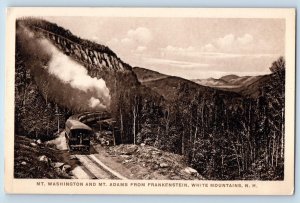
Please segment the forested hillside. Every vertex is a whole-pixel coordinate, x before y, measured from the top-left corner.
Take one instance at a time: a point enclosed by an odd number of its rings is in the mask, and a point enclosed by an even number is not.
[[[283,179],[284,147],[284,95],[285,73],[285,63],[283,58],[281,57],[270,66],[272,74],[259,77],[259,79],[241,89],[238,93],[230,91],[223,91],[207,87],[200,86],[192,82],[183,79],[170,76],[162,79],[144,81],[143,84],[149,87],[163,96],[169,101],[164,113],[164,117],[161,122],[161,129],[157,130],[163,135],[157,135],[155,145],[167,150],[186,155],[189,161],[201,174],[210,179]],[[148,134],[152,131],[149,129]]]
[[[42,20],[29,18],[17,21],[16,64],[15,122],[16,133],[40,138],[47,137],[57,130],[57,116],[60,116],[61,127],[63,127],[65,119],[72,114],[85,111],[101,110],[110,112],[119,130],[119,143],[144,144],[151,145],[164,150],[184,155],[188,163],[197,170],[205,179],[232,180],[248,179],[275,180],[282,180],[284,176],[283,164],[284,160],[284,105],[285,63],[282,57],[273,63],[270,68],[273,74],[264,76],[247,88],[237,93],[200,85],[194,82],[177,77],[173,77],[154,73],[149,74],[146,70],[133,69],[119,58],[109,48],[75,36],[67,30],[55,24]],[[78,68],[85,76],[89,80],[102,85],[99,91],[94,88],[85,88],[86,83],[82,86],[72,83],[73,79],[63,80],[59,74],[53,74],[51,65],[57,56],[73,69]],[[93,99],[98,101],[99,106],[90,105],[89,101]],[[56,49],[49,54],[48,48],[52,46]],[[155,76],[155,80],[150,79]]]
[[[64,108],[53,101],[52,98],[48,99],[46,94],[43,95],[42,91],[48,89],[48,81],[44,80],[41,86],[39,87],[34,79],[28,64],[30,63],[26,55],[18,49],[18,39],[17,37],[16,48],[16,53],[15,57],[16,61],[15,68],[15,135],[23,135],[24,133],[28,136],[32,138],[49,139],[53,137],[53,133],[57,131],[58,121],[58,116],[60,126],[63,127],[66,120],[72,114],[68,108]],[[50,76],[47,80],[51,80]],[[51,78],[57,81],[57,79]]]

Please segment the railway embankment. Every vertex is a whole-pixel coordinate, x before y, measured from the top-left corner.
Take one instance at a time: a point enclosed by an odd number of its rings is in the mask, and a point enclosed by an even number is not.
[[[91,154],[73,153],[68,151],[64,135],[64,131],[53,140],[44,143],[39,140],[32,139],[22,136],[16,136],[15,153],[15,178],[30,178],[71,179],[75,178],[82,179],[130,179],[175,180],[199,180],[204,179],[196,170],[188,166],[184,157],[180,155],[167,152],[148,145],[123,145],[109,146],[93,143]]]
[[[72,178],[70,172],[73,167],[64,161],[64,157],[61,151],[56,149],[53,145],[47,145],[43,143],[39,140],[32,139],[22,136],[15,136],[14,171],[14,178],[37,178],[62,179],[68,179]]]

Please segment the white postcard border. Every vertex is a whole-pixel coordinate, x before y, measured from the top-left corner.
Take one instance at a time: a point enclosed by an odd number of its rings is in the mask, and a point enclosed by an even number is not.
[[[237,8],[232,9],[198,8],[60,8],[37,8],[15,8],[7,8],[6,55],[5,120],[5,190],[7,193],[30,194],[152,194],[187,195],[285,195],[292,195],[294,191],[294,147],[295,125],[295,9],[259,9]],[[144,180],[73,180],[25,179],[14,179],[13,173],[14,159],[14,91],[15,37],[15,20],[20,17],[27,16],[77,16],[81,16],[124,17],[190,17],[213,18],[284,18],[286,21],[285,51],[286,63],[286,96],[285,100],[286,104],[285,121],[285,166],[284,181],[212,181],[208,180],[202,181]],[[55,182],[59,184],[72,183],[79,183],[79,186],[48,186],[48,182]],[[169,186],[150,186],[157,183],[166,184],[170,183],[178,185],[177,187]],[[229,187],[225,184],[242,184],[243,188],[237,187]],[[192,182],[202,184],[202,187],[191,187]],[[119,183],[128,186],[108,186],[114,183]],[[145,182],[145,186],[134,186],[134,184],[141,184]],[[178,186],[181,184],[188,184],[188,187],[182,186]],[[107,186],[99,185],[103,182]]]

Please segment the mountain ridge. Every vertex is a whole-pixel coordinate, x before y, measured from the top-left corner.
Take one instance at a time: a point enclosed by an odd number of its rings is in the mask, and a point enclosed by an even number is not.
[[[268,75],[250,76],[239,76],[232,74],[226,75],[221,77],[217,79],[211,77],[207,79],[194,79],[190,80],[179,77],[162,74],[156,71],[151,70],[146,68],[134,67],[133,70],[136,74],[139,81],[144,85],[148,87],[152,88],[157,92],[158,86],[162,89],[163,88],[168,88],[168,92],[175,88],[176,83],[175,80],[177,80],[177,85],[180,85],[180,83],[185,82],[196,88],[195,84],[199,85],[197,87],[201,89],[210,88],[219,90],[224,91],[238,93],[244,96],[257,97],[260,93],[260,88],[263,82],[264,81],[268,80],[269,76]],[[171,94],[166,93],[161,93],[167,97]],[[166,84],[159,84],[164,83]],[[173,100],[174,98],[170,99]]]

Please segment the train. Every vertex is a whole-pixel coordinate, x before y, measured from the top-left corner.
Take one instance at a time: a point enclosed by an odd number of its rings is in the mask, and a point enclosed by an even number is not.
[[[68,146],[70,151],[90,151],[90,144],[91,138],[93,135],[93,131],[90,127],[83,123],[78,120],[73,119],[69,119],[66,121],[65,130],[65,134]]]
[[[67,144],[69,148],[70,151],[85,151],[89,152],[90,151],[91,139],[92,139],[94,135],[94,131],[93,130],[90,126],[98,125],[97,123],[101,120],[106,120],[104,119],[110,118],[110,114],[107,112],[103,111],[101,112],[86,112],[69,117],[65,124],[65,133]]]

